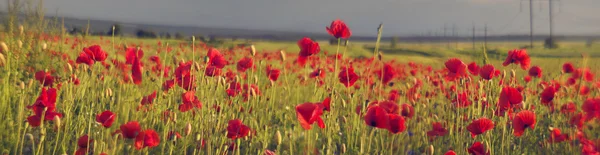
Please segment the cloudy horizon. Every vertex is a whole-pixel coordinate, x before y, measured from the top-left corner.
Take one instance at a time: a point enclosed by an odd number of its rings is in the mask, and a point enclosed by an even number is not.
[[[384,35],[442,35],[445,24],[447,32],[450,36],[454,26],[457,35],[470,35],[473,24],[480,30],[487,23],[491,35],[516,34],[529,34],[529,2],[520,0],[407,0],[403,1],[385,0],[330,0],[326,1],[318,0],[305,0],[301,1],[287,0],[224,0],[212,1],[174,0],[168,1],[158,0],[54,0],[45,2],[47,15],[55,15],[85,19],[111,20],[120,22],[165,25],[209,27],[267,30],[319,33],[325,33],[325,27],[333,20],[338,18],[344,20],[352,30],[354,35],[365,36],[371,36],[376,34],[376,28],[382,21],[384,25]],[[600,1],[594,0],[579,0],[575,1],[554,1],[554,33],[560,35],[600,34],[600,18],[595,17],[600,11]],[[549,30],[548,25],[548,1],[535,1],[533,6],[534,18],[534,32],[538,35],[547,34]]]

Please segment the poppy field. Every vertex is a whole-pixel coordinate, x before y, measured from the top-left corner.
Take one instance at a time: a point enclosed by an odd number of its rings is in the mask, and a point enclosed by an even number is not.
[[[451,56],[432,58],[417,55],[405,56],[391,54],[376,41],[373,50],[352,44],[351,26],[336,19],[322,30],[338,40],[337,45],[314,40],[308,36],[286,44],[286,49],[266,47],[271,43],[258,41],[254,44],[236,44],[232,47],[213,47],[196,39],[186,40],[139,39],[111,36],[87,37],[29,31],[27,27],[21,27],[18,31],[0,34],[0,118],[0,151],[4,154],[218,154],[451,154],[575,154],[600,155],[600,81],[594,75],[598,72],[596,51],[579,51],[574,57],[544,56],[543,50],[521,49],[514,47],[494,53],[476,49],[473,54],[455,53]],[[349,40],[349,44],[342,44],[343,40]]]

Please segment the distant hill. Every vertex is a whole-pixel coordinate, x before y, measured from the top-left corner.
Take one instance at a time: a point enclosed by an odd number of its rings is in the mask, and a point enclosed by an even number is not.
[[[137,30],[142,29],[154,31],[158,34],[168,33],[172,36],[176,33],[180,33],[185,36],[189,36],[194,35],[211,36],[227,38],[254,39],[269,40],[294,41],[305,36],[320,40],[332,39],[327,33],[311,33],[265,30],[241,29],[209,27],[187,26],[179,26],[161,25],[137,23],[132,23],[104,20],[98,20],[90,19],[90,33],[104,33],[108,32],[113,24],[120,24],[124,35],[134,36]],[[436,42],[459,41],[472,41],[472,36],[449,37],[437,36],[400,36],[398,41],[405,42]],[[88,19],[83,19],[68,17],[64,17],[64,22],[65,26],[68,30],[77,27],[81,29],[85,29],[88,23]],[[529,41],[529,35],[516,35],[488,36],[487,41]],[[556,39],[560,40],[581,41],[593,39],[594,40],[600,40],[600,36],[555,36]],[[376,40],[376,33],[371,36],[352,36],[352,41],[372,41]],[[534,36],[534,41],[542,41],[548,37],[547,35]],[[476,40],[483,41],[484,36],[476,36]],[[382,41],[389,41],[392,37],[383,37]],[[53,20],[56,17],[48,16],[45,18]],[[2,16],[6,13],[0,13]]]

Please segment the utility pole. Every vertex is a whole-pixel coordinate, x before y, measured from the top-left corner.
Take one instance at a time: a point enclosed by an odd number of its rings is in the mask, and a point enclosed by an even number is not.
[[[452,40],[455,44],[455,48],[457,48],[458,44],[456,29],[457,29],[456,26],[456,24],[453,24],[452,29]]]
[[[533,48],[533,0],[529,0],[529,4],[530,10],[529,8],[530,14],[530,48]]]
[[[447,24],[444,24],[443,32],[444,31],[443,37],[446,42],[447,46],[448,49],[449,47],[449,40],[447,38]]]
[[[550,39],[553,40],[553,11],[552,13],[553,5],[552,0],[548,0],[549,6],[549,27],[550,31],[549,36],[550,34]]]
[[[475,50],[475,38],[476,40],[475,35],[476,37],[475,30],[475,24],[473,24],[472,29],[472,50]]]

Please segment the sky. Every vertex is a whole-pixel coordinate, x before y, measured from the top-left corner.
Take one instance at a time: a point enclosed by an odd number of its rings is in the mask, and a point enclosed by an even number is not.
[[[325,28],[332,20],[339,19],[343,20],[348,24],[354,35],[367,36],[376,35],[376,29],[380,22],[384,24],[383,34],[387,36],[396,35],[442,35],[445,24],[449,36],[454,26],[457,35],[470,35],[473,24],[478,29],[478,33],[482,33],[483,27],[487,23],[490,35],[521,34],[529,34],[529,2],[524,0],[51,0],[44,1],[47,15],[55,15],[85,19],[93,19],[112,20],[121,22],[168,25],[214,27],[271,30],[303,32],[326,33]],[[600,34],[600,0],[553,0],[555,34]],[[549,13],[547,0],[536,0],[533,6],[535,34],[548,34]]]

